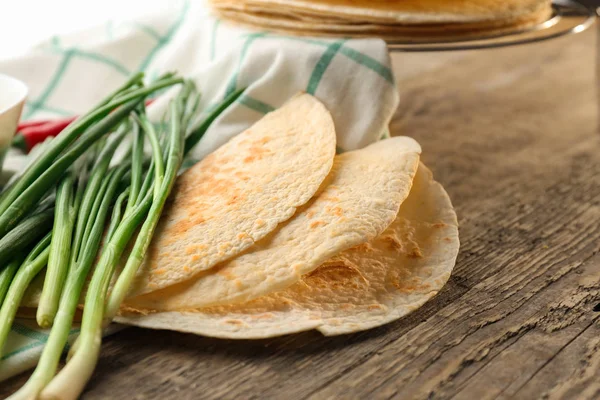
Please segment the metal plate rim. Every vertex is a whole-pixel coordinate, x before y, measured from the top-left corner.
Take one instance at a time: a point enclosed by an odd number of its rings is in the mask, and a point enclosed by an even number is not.
[[[409,43],[397,41],[387,41],[388,49],[392,52],[419,52],[442,51],[451,51],[485,49],[511,46],[537,42],[582,32],[591,27],[596,20],[596,12],[592,9],[583,5],[575,0],[555,0],[553,4],[554,13],[550,19],[539,25],[523,31],[513,32],[501,35],[456,41],[423,43]]]

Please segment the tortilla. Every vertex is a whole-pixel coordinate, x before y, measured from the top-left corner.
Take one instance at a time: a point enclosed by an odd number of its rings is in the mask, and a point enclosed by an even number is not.
[[[507,33],[513,33],[530,29],[547,20],[551,15],[551,10],[544,9],[537,13],[525,16],[521,18],[508,21],[491,21],[462,24],[416,25],[400,25],[365,23],[351,23],[332,21],[309,21],[282,15],[262,12],[251,13],[234,10],[222,10],[215,12],[221,18],[247,27],[265,29],[274,32],[304,36],[351,37],[378,37],[388,40],[400,40],[409,42],[428,41],[452,41],[495,36]]]
[[[342,251],[373,239],[381,234],[394,220],[401,204],[408,195],[419,163],[420,146],[412,138],[396,137],[375,143],[361,150],[344,153],[336,157],[330,174],[315,197],[297,212],[292,219],[241,255],[202,274],[193,279],[125,302],[128,307],[160,310],[178,310],[247,301],[291,286],[326,260]]]
[[[402,205],[395,221],[383,234],[369,243],[358,246],[344,252],[326,262],[313,272],[302,277],[302,280],[284,291],[266,296],[244,304],[208,308],[191,312],[166,312],[143,315],[130,313],[117,317],[117,322],[148,328],[173,330],[223,338],[246,339],[259,339],[315,329],[326,335],[346,334],[376,327],[403,317],[437,294],[447,281],[455,264],[459,246],[457,219],[448,196],[440,184],[432,180],[431,174],[422,164],[418,171],[410,194]]]
[[[542,8],[551,9],[551,0],[394,0],[219,0],[209,0],[210,5],[214,8],[223,9],[235,9],[243,11],[276,11],[294,13],[301,13],[305,15],[343,18],[347,21],[364,21],[381,23],[412,24],[465,23],[486,21],[518,19],[526,15],[536,13]]]
[[[166,206],[146,257],[130,293],[140,294],[170,286],[186,280],[242,252],[270,233],[282,222],[293,216],[297,209],[313,197],[332,167],[336,144],[336,136],[332,117],[323,104],[309,94],[299,94],[276,111],[268,114],[244,132],[238,135],[179,177],[170,200]]]
[[[379,37],[389,40],[413,41],[426,40],[444,41],[461,40],[477,37],[487,37],[530,29],[547,20],[553,14],[550,0],[512,0],[508,1],[486,0],[464,0],[451,2],[436,0],[414,1],[352,1],[344,0],[312,1],[248,0],[241,1],[221,0],[212,0],[213,11],[221,18],[246,26],[278,32],[300,35],[323,36]]]

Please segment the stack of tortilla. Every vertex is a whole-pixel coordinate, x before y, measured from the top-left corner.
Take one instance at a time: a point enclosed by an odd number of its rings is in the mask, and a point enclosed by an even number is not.
[[[448,279],[456,259],[459,245],[457,219],[447,193],[420,161],[420,146],[411,138],[397,137],[378,142],[359,150],[336,155],[336,134],[331,116],[322,103],[308,94],[300,94],[224,145],[181,176],[166,208],[146,259],[117,320],[122,323],[157,329],[167,329],[225,338],[262,338],[315,329],[326,335],[344,334],[378,326],[400,318],[420,306],[439,291]]]
[[[505,34],[530,29],[549,19],[552,14],[552,0],[353,0],[208,0],[214,12],[218,17],[239,24],[259,29],[298,35],[352,37],[381,37],[388,40],[398,40],[406,42],[433,41],[448,41]]]

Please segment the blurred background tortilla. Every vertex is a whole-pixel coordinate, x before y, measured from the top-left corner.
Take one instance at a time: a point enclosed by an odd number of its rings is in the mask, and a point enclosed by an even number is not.
[[[409,40],[413,38],[437,38],[441,40],[499,35],[504,33],[520,31],[534,27],[547,20],[553,14],[550,0],[501,1],[483,0],[475,1],[471,0],[449,1],[434,0],[416,1],[345,1],[341,0],[321,1],[301,1],[283,2],[279,0],[246,0],[242,1],[220,0],[211,0],[211,4],[215,13],[221,18],[244,26],[284,33],[307,36],[378,37],[391,40]]]

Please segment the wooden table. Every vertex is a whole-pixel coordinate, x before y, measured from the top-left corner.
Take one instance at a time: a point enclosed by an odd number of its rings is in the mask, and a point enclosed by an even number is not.
[[[226,341],[175,333],[128,329],[105,340],[100,363],[84,397],[88,399],[168,399],[233,398],[319,399],[444,398],[467,399],[517,398],[600,398],[600,312],[593,312],[600,300],[600,158],[600,135],[597,130],[594,31],[577,36],[509,49],[447,54],[398,54],[393,56],[403,100],[393,125],[393,132],[414,136],[423,146],[425,161],[448,190],[459,214],[462,247],[453,276],[439,295],[409,317],[372,331],[328,339],[314,332],[261,341]],[[2,384],[0,396],[5,396],[26,380],[24,375]]]

